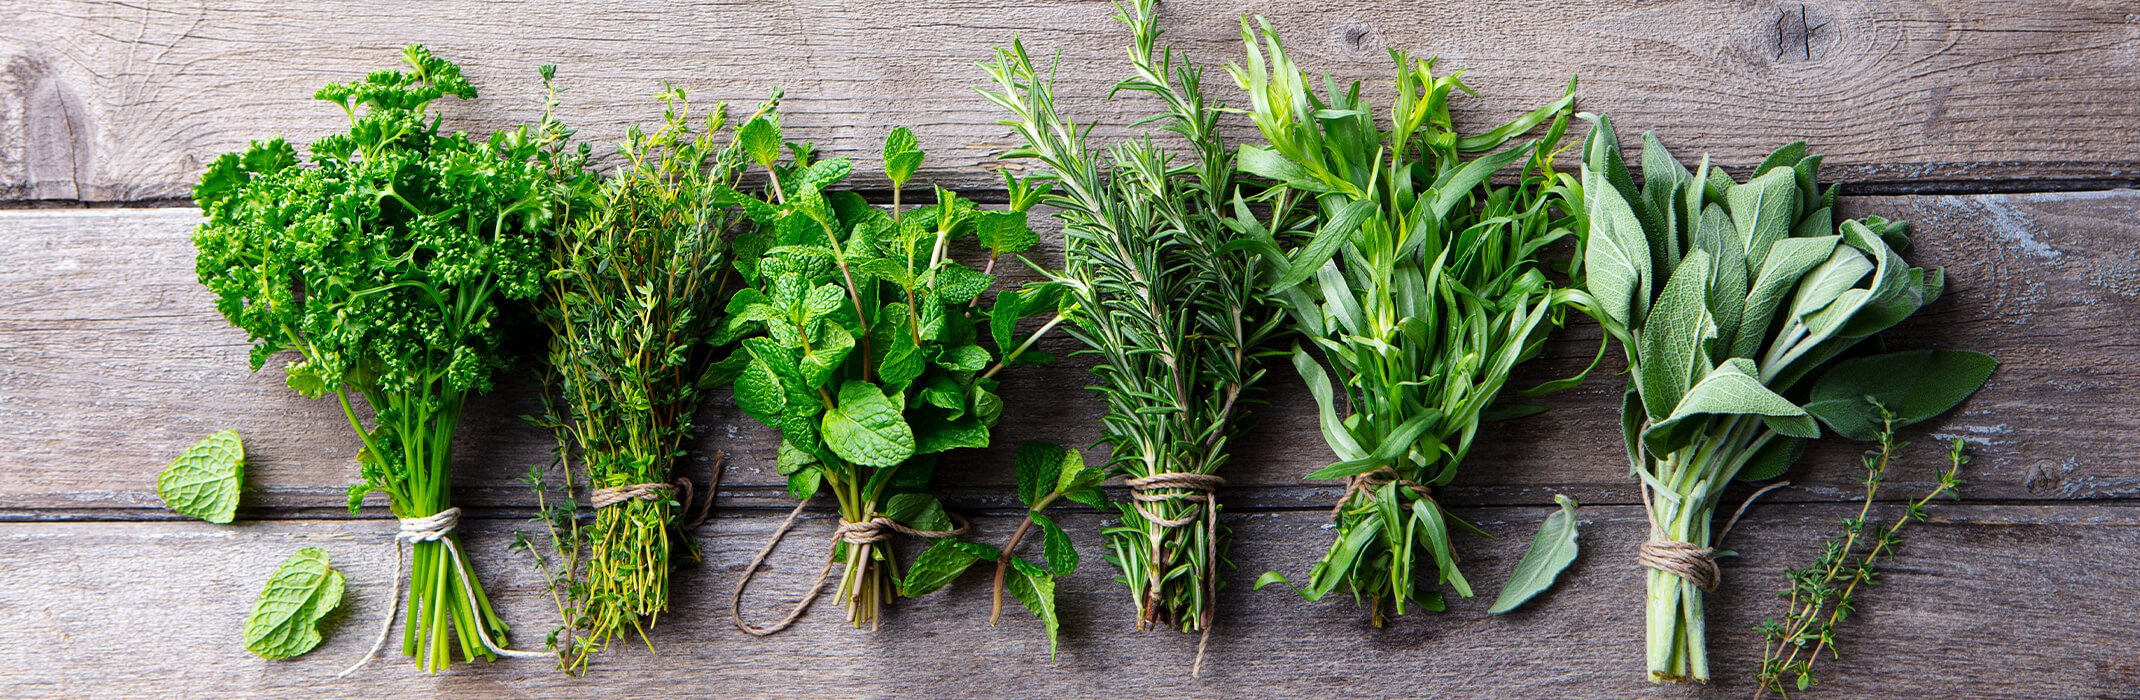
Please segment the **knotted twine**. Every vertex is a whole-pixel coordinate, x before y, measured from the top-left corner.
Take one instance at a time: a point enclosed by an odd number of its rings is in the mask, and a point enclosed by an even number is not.
[[[1403,478],[1390,466],[1384,466],[1375,470],[1352,476],[1347,483],[1346,490],[1332,510],[1333,522],[1342,514],[1345,507],[1355,494],[1363,494],[1370,500],[1379,499],[1377,493],[1381,487],[1393,483],[1423,499],[1433,502],[1430,491],[1422,485],[1412,480]]]
[[[835,562],[832,552],[828,551],[825,565],[805,596],[780,619],[765,627],[754,626],[743,619],[741,604],[749,585],[766,559],[791,530],[810,501],[806,498],[796,506],[749,564],[731,599],[731,615],[733,623],[740,630],[755,637],[765,637],[788,629],[800,618],[821,594]],[[946,531],[923,530],[910,527],[880,515],[858,522],[841,519],[831,538],[851,544],[850,557],[862,557],[861,561],[867,561],[872,546],[890,539],[892,532],[927,538],[957,537],[969,531],[970,523],[961,516],[947,511],[946,515],[956,523],[956,528]]]
[[[635,500],[650,502],[661,501],[680,491],[683,495],[679,501],[686,508],[695,500],[694,483],[687,477],[680,477],[671,483],[650,482],[595,489],[589,495],[590,506],[597,510]],[[699,505],[697,514],[682,526],[686,530],[695,529],[707,518],[724,470],[726,452],[716,452],[712,467],[707,498]]]
[[[1216,562],[1217,528],[1215,489],[1225,484],[1225,479],[1216,475],[1193,472],[1160,472],[1142,477],[1126,479],[1125,484],[1130,487],[1133,506],[1141,516],[1165,528],[1182,527],[1201,520],[1206,529],[1205,537],[1207,562]],[[1192,665],[1192,678],[1200,677],[1201,665],[1206,655],[1213,619],[1209,606],[1199,614],[1199,624],[1202,628],[1196,655]],[[1146,504],[1182,500],[1192,504],[1187,514],[1179,518],[1165,518],[1148,510]],[[1209,575],[1205,576],[1206,600],[1216,600],[1216,581]]]
[[[444,544],[459,575],[462,589],[471,611],[480,611],[470,574],[461,562],[463,557],[454,540],[447,536],[457,527],[461,510],[456,506],[430,516],[398,519],[400,529],[390,544],[394,553],[392,584],[388,598],[390,606],[373,646],[360,660],[336,676],[346,677],[369,662],[385,645],[399,610],[402,557],[402,543],[440,542]],[[481,644],[495,655],[511,658],[549,658],[555,655],[545,652],[522,651],[503,648],[491,639],[486,624],[477,618],[474,632]]]
[[[1638,562],[1641,566],[1678,576],[1705,592],[1713,591],[1721,581],[1721,571],[1714,559],[1716,549],[1687,542],[1669,540],[1656,520],[1649,493],[1650,487],[1645,483],[1640,490],[1653,537],[1641,543],[1638,549]],[[1714,540],[1720,542],[1726,537],[1753,502],[1767,493],[1790,484],[1786,481],[1770,485],[1749,496],[1739,507]]]

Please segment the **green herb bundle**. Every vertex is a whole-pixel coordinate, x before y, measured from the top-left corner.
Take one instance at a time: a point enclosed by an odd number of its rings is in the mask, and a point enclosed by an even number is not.
[[[1038,241],[1025,222],[1030,201],[1014,201],[1011,211],[987,211],[938,187],[935,204],[886,212],[851,192],[825,192],[851,172],[848,159],[818,160],[808,144],[786,144],[794,157],[782,163],[780,126],[766,115],[744,124],[739,135],[748,157],[771,173],[770,201],[747,196],[735,197],[756,227],[736,238],[734,260],[744,285],[727,307],[748,359],[735,381],[736,403],[755,419],[782,432],[778,467],[799,499],[830,489],[840,505],[833,559],[843,567],[838,594],[853,625],[875,624],[882,605],[895,595],[921,595],[983,556],[993,560],[995,552],[923,555],[934,574],[902,576],[888,542],[895,533],[947,539],[965,531],[927,490],[938,455],[953,449],[986,447],[1004,406],[994,376],[1005,366],[1040,357],[1026,351],[1046,327],[1022,343],[1014,339],[1014,323],[1051,306],[1027,292],[999,294],[989,306],[978,302],[997,280],[952,258],[954,244],[973,237],[994,256],[1023,252]],[[886,139],[887,176],[901,189],[923,160],[912,134],[902,127]],[[768,630],[735,621],[747,631],[768,635],[796,619],[801,607]],[[955,552],[958,544],[942,544],[930,551]]]
[[[621,164],[600,181],[589,180],[566,211],[550,251],[550,270],[541,312],[550,329],[549,366],[561,385],[571,417],[557,424],[577,447],[595,512],[591,529],[582,527],[568,507],[552,519],[569,593],[567,625],[586,631],[568,650],[567,667],[584,668],[589,656],[629,632],[643,633],[668,606],[669,574],[683,544],[678,494],[690,494],[688,478],[671,485],[675,464],[686,455],[696,413],[707,390],[728,381],[715,359],[729,339],[719,337],[730,291],[728,237],[742,218],[726,196],[746,162],[737,142],[718,142],[728,123],[725,104],[695,123],[685,90],[664,90],[664,122],[651,132],[633,126],[619,149]]]
[[[551,222],[555,173],[543,146],[559,132],[553,123],[498,132],[483,142],[460,133],[444,134],[428,106],[441,96],[476,97],[457,67],[413,45],[403,52],[408,71],[378,71],[360,82],[327,85],[315,97],[340,106],[350,117],[350,133],[324,137],[310,146],[313,167],[300,166],[297,151],[279,138],[215,160],[194,191],[207,219],[195,235],[198,279],[218,296],[217,310],[254,340],[251,362],[256,370],[277,352],[295,351],[300,359],[287,365],[288,385],[309,398],[333,396],[364,445],[357,455],[362,481],[349,487],[352,512],[371,491],[385,492],[413,545],[403,650],[430,672],[446,667],[456,646],[464,658],[489,657],[506,643],[507,628],[494,614],[450,530],[459,512],[449,504],[450,444],[466,398],[490,387],[492,375],[511,361],[501,342],[501,304],[536,297],[543,271],[541,231]],[[369,406],[369,426],[351,396]]]
[[[1270,145],[1242,147],[1239,168],[1280,183],[1262,196],[1281,212],[1297,203],[1313,207],[1315,231],[1273,287],[1303,340],[1320,351],[1339,378],[1335,386],[1306,347],[1296,346],[1292,359],[1319,405],[1322,432],[1340,461],[1308,476],[1350,480],[1335,510],[1337,540],[1296,590],[1313,601],[1343,586],[1369,605],[1375,625],[1412,604],[1442,610],[1439,583],[1468,598],[1473,591],[1457,566],[1447,530],[1453,522],[1432,492],[1453,480],[1483,421],[1514,412],[1494,406],[1514,366],[1534,356],[1581,294],[1550,282],[1542,249],[1571,235],[1571,219],[1555,209],[1564,201],[1551,161],[1569,121],[1574,85],[1562,99],[1484,133],[1460,137],[1452,121],[1448,97],[1463,86],[1458,75],[1434,76],[1432,62],[1391,52],[1397,68],[1396,101],[1385,131],[1357,83],[1343,93],[1332,83],[1320,98],[1266,23],[1260,31],[1269,59],[1244,19],[1247,65],[1229,68],[1252,100],[1251,118]],[[1464,154],[1485,153],[1550,120],[1546,137],[1466,161]],[[1524,165],[1512,185],[1491,184],[1492,175],[1518,162]],[[1286,579],[1272,572],[1258,586]]]
[[[1158,96],[1166,108],[1156,119],[1185,140],[1190,151],[1177,156],[1143,138],[1117,144],[1103,152],[1087,143],[1089,125],[1079,126],[1058,111],[1052,78],[1041,76],[1021,43],[997,51],[996,61],[985,65],[997,87],[982,93],[1014,116],[1006,122],[1026,143],[1006,157],[1036,159],[1046,169],[1038,176],[1057,186],[1048,200],[1064,224],[1065,267],[1055,278],[1067,291],[1071,333],[1098,357],[1099,393],[1108,403],[1104,439],[1111,447],[1110,469],[1127,477],[1133,499],[1120,505],[1121,522],[1109,530],[1113,559],[1131,590],[1140,628],[1153,624],[1208,631],[1223,549],[1213,493],[1233,442],[1246,428],[1245,413],[1265,372],[1259,365],[1282,319],[1258,287],[1259,251],[1244,246],[1262,232],[1237,196],[1234,153],[1216,133],[1219,111],[1201,92],[1202,69],[1169,50],[1159,51],[1152,0],[1142,0],[1117,18],[1132,29],[1131,76],[1115,88]]]
[[[1629,460],[1642,485],[1652,529],[1641,555],[1647,571],[1648,665],[1652,681],[1708,681],[1702,594],[1716,583],[1711,523],[1718,500],[1732,480],[1763,480],[1779,475],[1821,431],[1802,401],[1802,381],[1820,374],[1837,356],[1914,313],[1942,292],[1943,273],[1908,266],[1898,254],[1909,245],[1905,224],[1873,217],[1836,223],[1832,208],[1835,190],[1816,186],[1820,156],[1808,156],[1803,142],[1788,145],[1769,157],[1741,184],[1706,161],[1692,174],[1648,135],[1641,158],[1646,182],[1636,187],[1609,120],[1600,118],[1586,141],[1581,187],[1588,228],[1585,262],[1594,316],[1627,352],[1630,382],[1621,416]],[[1876,376],[1830,386],[1839,396],[1864,396],[1879,390]]]

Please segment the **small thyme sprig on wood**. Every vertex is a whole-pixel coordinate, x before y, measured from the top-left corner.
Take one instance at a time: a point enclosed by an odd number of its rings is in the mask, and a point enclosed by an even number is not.
[[[1861,507],[1856,516],[1841,519],[1844,532],[1823,541],[1820,558],[1811,566],[1785,571],[1791,586],[1780,594],[1788,600],[1788,611],[1784,619],[1770,618],[1755,628],[1764,636],[1764,658],[1757,675],[1757,700],[1773,692],[1787,697],[1791,689],[1806,691],[1815,683],[1811,668],[1824,653],[1837,657],[1836,627],[1856,610],[1855,594],[1860,586],[1878,585],[1877,565],[1881,557],[1895,555],[1903,542],[1899,532],[1911,522],[1926,520],[1925,505],[1942,496],[1959,500],[1960,470],[1969,460],[1964,439],[1954,438],[1947,453],[1948,466],[1938,476],[1937,485],[1925,495],[1909,503],[1905,515],[1882,529],[1870,519],[1872,505],[1895,457],[1909,444],[1895,440],[1896,415],[1882,406],[1877,448],[1866,451],[1862,459],[1865,470]]]

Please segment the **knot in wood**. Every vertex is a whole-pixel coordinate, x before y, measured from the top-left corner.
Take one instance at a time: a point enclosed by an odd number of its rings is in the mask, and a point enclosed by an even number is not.
[[[1714,590],[1721,578],[1721,571],[1712,558],[1716,550],[1686,542],[1647,540],[1642,543],[1638,551],[1638,561],[1642,566],[1678,576],[1693,584],[1700,590],[1706,592]]]
[[[1197,521],[1216,502],[1212,493],[1225,483],[1225,479],[1216,475],[1190,472],[1163,472],[1141,477],[1128,479],[1124,482],[1132,489],[1132,497],[1136,510],[1146,518],[1164,527],[1179,527]],[[1180,518],[1168,518],[1154,513],[1146,508],[1146,503],[1158,503],[1167,501],[1185,501],[1194,504],[1189,512]]]
[[[452,507],[430,516],[411,518],[398,518],[400,530],[395,536],[397,540],[413,543],[439,541],[443,539],[457,527],[461,510],[457,507]]]
[[[634,500],[653,502],[667,499],[677,488],[670,484],[654,482],[655,483],[643,483],[597,489],[590,494],[590,502],[593,508],[599,509]]]

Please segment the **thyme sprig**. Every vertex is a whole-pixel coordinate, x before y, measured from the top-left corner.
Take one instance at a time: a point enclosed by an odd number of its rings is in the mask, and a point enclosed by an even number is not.
[[[1837,627],[1857,610],[1857,589],[1880,584],[1877,567],[1881,558],[1895,556],[1902,545],[1901,531],[1910,523],[1927,519],[1926,506],[1940,496],[1958,500],[1962,469],[1969,461],[1964,439],[1953,439],[1946,454],[1947,465],[1932,490],[1907,504],[1904,515],[1882,528],[1870,518],[1872,507],[1893,461],[1909,444],[1895,439],[1896,414],[1881,406],[1877,447],[1866,451],[1860,459],[1863,466],[1861,505],[1855,517],[1841,518],[1843,533],[1824,539],[1818,559],[1807,567],[1787,570],[1784,575],[1791,585],[1780,594],[1787,602],[1787,613],[1780,619],[1771,617],[1755,628],[1764,638],[1763,662],[1756,674],[1758,700],[1772,691],[1787,698],[1791,690],[1806,691],[1814,685],[1813,666],[1823,654],[1838,657]]]

